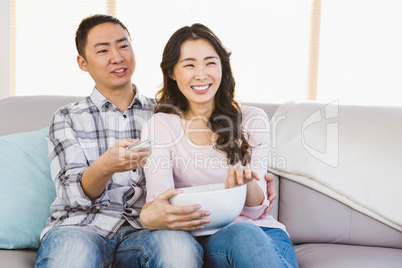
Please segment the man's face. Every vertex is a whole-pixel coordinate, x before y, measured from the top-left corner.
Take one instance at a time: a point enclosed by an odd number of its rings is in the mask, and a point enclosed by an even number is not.
[[[87,43],[85,49],[86,61],[81,55],[76,58],[81,69],[88,72],[95,82],[97,89],[103,93],[108,93],[115,90],[131,88],[131,78],[135,69],[135,57],[128,34],[119,24],[108,23],[104,23],[96,26],[89,31],[87,39]]]

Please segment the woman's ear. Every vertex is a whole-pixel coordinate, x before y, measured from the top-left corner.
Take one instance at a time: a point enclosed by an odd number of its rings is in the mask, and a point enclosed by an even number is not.
[[[176,80],[173,72],[169,72],[169,76],[172,80]]]
[[[77,58],[77,62],[80,69],[86,72],[88,71],[87,64],[87,63],[84,57],[80,55],[78,55]]]

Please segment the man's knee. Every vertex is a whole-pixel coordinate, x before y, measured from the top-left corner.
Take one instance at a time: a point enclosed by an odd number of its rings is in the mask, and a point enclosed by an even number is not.
[[[99,243],[96,243],[96,234],[87,231],[80,227],[57,227],[46,234],[39,249],[37,254],[35,267],[44,267],[48,266],[53,267],[98,267],[103,265],[101,255]]]

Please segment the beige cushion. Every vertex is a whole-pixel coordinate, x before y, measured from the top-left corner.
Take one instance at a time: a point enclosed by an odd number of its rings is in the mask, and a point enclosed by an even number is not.
[[[402,154],[402,124],[402,107],[359,106],[341,105],[335,102],[330,104],[314,102],[291,102],[282,105],[277,109],[271,121],[271,153],[275,161],[271,161],[270,168],[279,174],[316,190],[344,203],[354,209],[380,221],[402,232],[402,213],[398,213],[402,206],[402,182],[401,178],[402,170],[401,160]]]
[[[330,244],[303,244],[305,245],[296,246],[295,248],[300,268],[358,268],[362,267],[367,268],[400,268],[402,263],[402,249],[393,249],[359,246],[353,246]]]
[[[354,210],[347,206],[323,194],[297,183],[280,177],[280,190],[279,221],[285,225],[293,243],[297,244],[306,243],[332,243],[390,247],[402,249],[402,233],[374,219]]]

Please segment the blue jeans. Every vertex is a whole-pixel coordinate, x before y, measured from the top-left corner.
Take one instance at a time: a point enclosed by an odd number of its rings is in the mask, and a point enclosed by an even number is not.
[[[113,267],[169,267],[173,268],[182,267],[201,267],[202,263],[203,249],[199,244],[188,232],[182,231],[175,231],[161,230],[155,231],[141,230],[137,230],[130,226],[122,226],[111,240],[99,235],[92,231],[82,227],[68,226],[52,228],[45,236],[37,253],[35,267],[53,267],[57,268],[66,267],[70,268]]]
[[[261,267],[265,268],[272,267],[298,267],[295,251],[293,245],[288,236],[283,230],[276,228],[259,227],[253,224],[240,222],[229,225],[208,237],[197,238],[204,248],[204,267],[216,267],[220,268],[227,267],[237,267],[241,268],[250,267]]]

